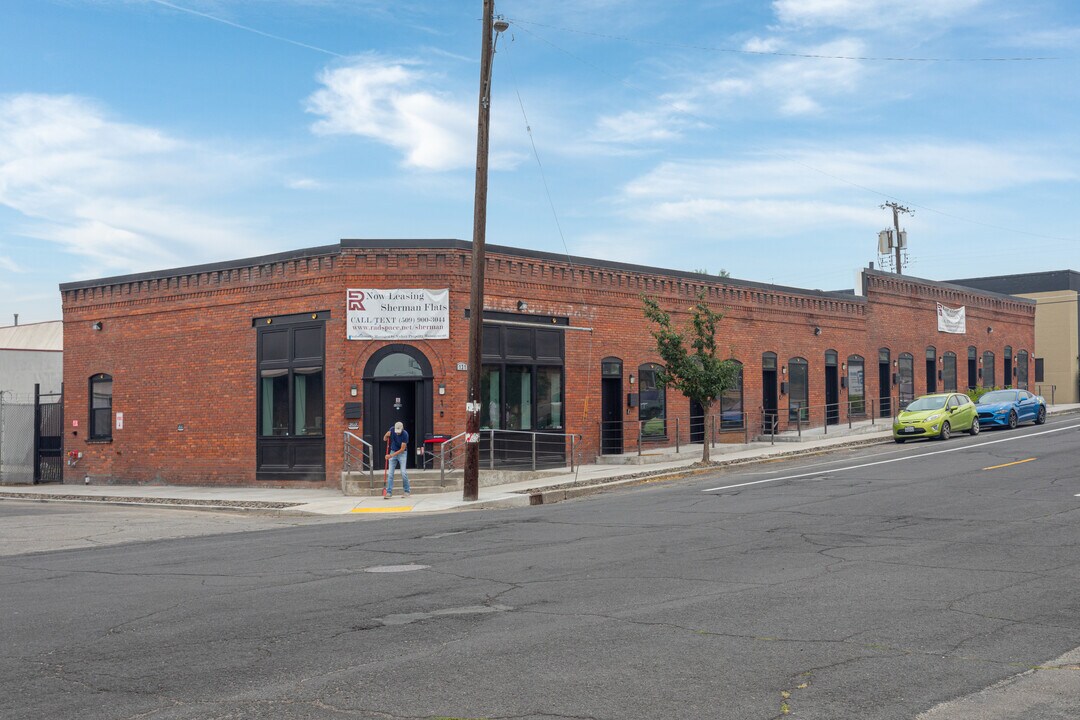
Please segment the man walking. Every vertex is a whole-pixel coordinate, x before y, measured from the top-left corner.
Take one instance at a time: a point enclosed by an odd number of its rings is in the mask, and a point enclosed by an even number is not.
[[[406,468],[409,434],[404,428],[403,423],[399,421],[384,436],[384,442],[389,442],[389,452],[386,456],[388,475],[387,487],[384,499],[392,498],[394,478],[396,468],[400,467],[402,476],[404,493],[405,497],[410,497],[410,485]]]

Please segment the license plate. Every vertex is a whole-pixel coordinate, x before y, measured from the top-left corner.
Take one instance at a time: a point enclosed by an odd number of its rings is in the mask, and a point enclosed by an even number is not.
[[[916,428],[912,427],[906,427],[902,429],[902,432],[907,433],[914,433]]]

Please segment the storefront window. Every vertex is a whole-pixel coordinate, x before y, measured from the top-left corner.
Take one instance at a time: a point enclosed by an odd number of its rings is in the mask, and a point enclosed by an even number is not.
[[[725,429],[731,429],[742,428],[744,423],[743,402],[743,371],[742,364],[736,360],[731,360],[739,366],[734,386],[724,391],[720,397],[721,427]]]
[[[789,360],[788,365],[789,387],[789,421],[800,420],[805,423],[809,418],[808,361],[803,358],[796,357]]]
[[[320,366],[312,368],[298,368],[294,370],[294,428],[297,436],[314,435],[320,436],[324,434],[324,407],[323,370]]]
[[[849,413],[853,415],[862,415],[866,413],[865,396],[865,367],[864,358],[860,355],[850,355],[847,360],[847,376]]]
[[[995,365],[995,354],[991,351],[986,351],[983,353],[982,366],[982,371],[983,387],[988,388],[995,387],[996,378]]]
[[[531,367],[507,365],[506,370],[507,375],[506,390],[506,429],[513,430],[532,430],[532,384],[533,376]]]
[[[502,425],[501,420],[501,372],[499,367],[483,366],[481,376],[481,417],[480,424],[482,429],[501,429]]]
[[[264,436],[288,436],[289,406],[289,370],[285,369],[261,370],[260,375],[261,407],[260,434]]]
[[[957,375],[956,354],[950,351],[946,351],[942,357],[943,390],[947,392],[955,392],[957,389]]]
[[[645,438],[656,437],[662,437],[666,435],[666,390],[657,384],[657,375],[662,366],[654,364],[644,364],[639,367],[639,418],[642,422],[641,429],[641,436]]]
[[[901,410],[914,400],[914,361],[912,353],[901,353],[898,357],[898,364],[899,386],[898,390],[899,398],[899,405]]]
[[[555,367],[542,367],[537,369],[537,430],[561,430],[563,426],[562,377],[562,369]]]

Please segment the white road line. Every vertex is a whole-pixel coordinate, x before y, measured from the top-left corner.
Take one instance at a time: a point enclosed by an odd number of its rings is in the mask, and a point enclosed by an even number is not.
[[[869,454],[870,457],[881,457],[906,453],[908,457],[915,455],[909,451],[925,446],[922,444],[908,446],[901,450],[889,450]],[[827,460],[802,466],[805,468],[841,464],[847,461],[843,459]],[[745,473],[745,475],[752,476],[773,474],[784,471],[781,468],[771,470],[761,470]],[[983,435],[980,442],[969,444],[968,447],[993,441],[987,440],[988,435]],[[1060,425],[1065,420],[1060,419],[1047,421],[1048,426]],[[774,462],[787,462],[792,459],[780,456],[770,461]],[[1039,426],[1026,426],[1019,431],[1031,429]]]
[[[964,445],[947,449],[907,456],[900,458],[889,459],[838,468],[829,472],[835,473],[864,468],[874,466],[924,458],[930,456],[967,450],[988,445],[1020,440],[1032,437],[1080,428],[1079,424],[1028,434],[1011,436],[1006,438],[979,443],[975,445]],[[706,489],[701,492],[713,492],[761,484],[785,481],[823,475],[820,470],[812,472],[754,481]]]

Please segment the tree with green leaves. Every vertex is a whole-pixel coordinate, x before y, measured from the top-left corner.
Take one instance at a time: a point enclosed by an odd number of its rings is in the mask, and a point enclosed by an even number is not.
[[[642,295],[645,317],[657,326],[651,332],[657,344],[657,350],[663,362],[663,368],[656,376],[659,385],[676,389],[689,399],[698,402],[709,416],[717,399],[727,390],[736,386],[740,365],[735,361],[718,359],[716,355],[715,327],[723,316],[709,308],[703,291],[689,310],[691,317],[687,327],[682,333],[673,328],[670,314],[661,309],[656,299]],[[702,463],[710,462],[710,442],[705,441],[703,450]]]

